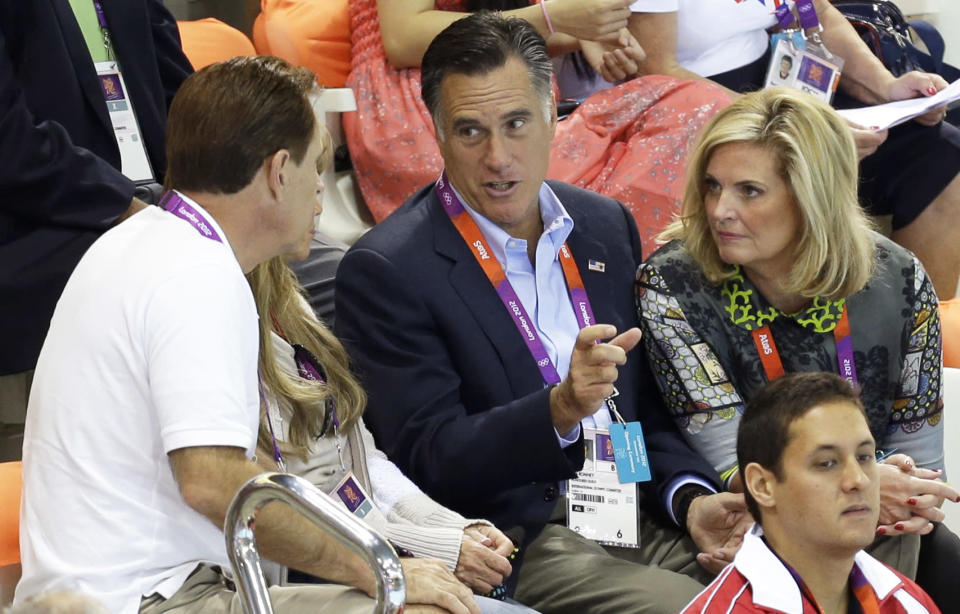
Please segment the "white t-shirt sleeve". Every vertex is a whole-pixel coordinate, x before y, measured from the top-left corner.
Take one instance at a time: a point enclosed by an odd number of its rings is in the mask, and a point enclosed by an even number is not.
[[[250,288],[239,271],[227,271],[218,263],[198,265],[157,285],[145,315],[145,350],[149,373],[150,393],[156,408],[158,424],[165,452],[185,447],[204,446],[225,446],[242,447],[251,455],[255,447],[259,410],[257,378],[258,322]]]
[[[636,0],[630,4],[630,12],[643,13],[655,13],[678,12],[679,0]]]

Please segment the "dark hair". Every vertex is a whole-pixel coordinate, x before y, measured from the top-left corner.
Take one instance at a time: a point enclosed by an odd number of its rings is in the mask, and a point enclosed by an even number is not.
[[[469,0],[465,9],[469,12],[476,12],[481,10],[500,11],[504,11],[523,8],[530,6],[529,0]]]
[[[421,95],[438,128],[440,89],[446,74],[483,75],[504,66],[510,57],[518,57],[527,66],[532,87],[541,99],[548,100],[552,90],[552,64],[548,55],[545,41],[527,21],[516,18],[507,18],[498,13],[480,11],[453,23],[437,35],[426,50],[421,65]]]
[[[319,91],[314,74],[306,68],[292,66],[283,60],[270,56],[235,57],[206,67],[190,76],[181,86],[172,103],[167,124],[166,153],[167,157],[166,188],[225,194],[236,193],[248,185],[263,162],[279,150],[287,149],[296,164],[302,162],[316,129],[317,118],[310,95]]]
[[[749,463],[756,463],[774,473],[778,480],[783,479],[782,454],[789,442],[789,429],[791,424],[816,406],[833,401],[845,401],[857,407],[866,419],[866,415],[859,397],[859,390],[837,374],[824,372],[796,372],[787,374],[765,385],[749,401],[739,424],[737,442],[737,457],[741,473]],[[744,491],[747,505],[755,520],[760,521],[760,508],[745,485]]]

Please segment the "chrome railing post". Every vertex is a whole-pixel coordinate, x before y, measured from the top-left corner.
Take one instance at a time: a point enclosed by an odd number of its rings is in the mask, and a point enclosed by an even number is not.
[[[254,530],[257,515],[262,507],[274,501],[285,503],[314,523],[364,559],[374,572],[377,591],[375,614],[392,614],[401,612],[405,597],[405,584],[399,559],[393,549],[384,539],[338,505],[324,493],[302,478],[290,474],[266,473],[250,479],[238,492],[228,508],[224,530],[227,550],[236,575],[237,586],[246,614],[273,614],[272,608],[256,545]]]

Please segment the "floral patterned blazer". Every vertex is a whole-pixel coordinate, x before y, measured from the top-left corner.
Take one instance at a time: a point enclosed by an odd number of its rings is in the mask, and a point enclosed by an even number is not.
[[[941,379],[941,332],[935,291],[919,261],[909,252],[876,233],[876,271],[866,286],[852,296],[834,301],[818,298],[798,313],[784,314],[767,302],[741,270],[717,285],[708,281],[679,239],[664,245],[639,267],[636,285],[639,318],[644,334],[644,345],[662,395],[682,434],[727,480],[735,470],[737,425],[747,399],[767,381],[751,332],[765,325],[769,327],[786,371],[837,371],[837,354],[833,331],[846,304],[850,323],[856,369],[871,429],[880,449],[895,449],[912,457],[920,467],[943,468],[943,449]]]

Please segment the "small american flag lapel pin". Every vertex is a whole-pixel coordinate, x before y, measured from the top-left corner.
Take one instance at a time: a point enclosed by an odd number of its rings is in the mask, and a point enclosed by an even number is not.
[[[588,268],[590,271],[601,272],[605,272],[605,263],[601,261],[590,259],[588,262]]]

